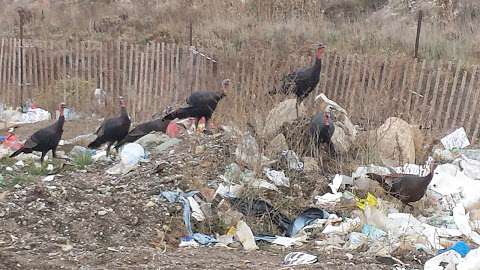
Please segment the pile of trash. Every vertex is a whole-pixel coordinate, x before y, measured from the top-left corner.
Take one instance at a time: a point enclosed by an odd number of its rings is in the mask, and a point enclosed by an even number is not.
[[[62,141],[62,146],[71,145],[68,155],[71,160],[86,159],[101,165],[101,176],[110,179],[111,186],[97,185],[96,189],[80,188],[76,192],[102,192],[111,195],[112,189],[124,194],[131,192],[125,188],[135,184],[130,176],[150,165],[148,173],[136,176],[148,180],[146,185],[134,190],[143,197],[146,189],[151,197],[145,208],[167,205],[181,212],[182,228],[174,228],[183,235],[178,237],[179,247],[206,247],[241,248],[246,251],[258,250],[265,245],[289,251],[282,261],[285,266],[318,263],[318,250],[342,250],[346,253],[368,254],[380,262],[404,269],[414,260],[412,254],[420,254],[429,259],[421,262],[426,270],[447,269],[480,269],[480,149],[470,148],[463,128],[458,129],[441,140],[442,144],[434,149],[427,163],[435,161],[440,163],[432,173],[427,165],[412,164],[415,157],[415,137],[404,133],[399,146],[410,151],[398,153],[386,146],[381,151],[382,165],[371,164],[359,166],[349,175],[338,174],[327,177],[328,192],[320,193],[308,182],[300,181],[309,172],[320,170],[316,158],[302,156],[288,148],[284,138],[278,136],[267,146],[271,151],[263,151],[256,139],[250,132],[241,134],[231,127],[222,127],[223,131],[209,136],[207,140],[214,141],[229,133],[239,141],[223,163],[219,163],[221,146],[205,143],[206,137],[196,138],[191,118],[177,123],[183,132],[172,129],[166,134],[153,132],[120,148],[116,158],[107,158],[105,150],[89,150],[80,143],[93,135],[83,135],[71,140]],[[370,178],[370,174],[397,176],[407,174],[411,176],[432,176],[424,197],[410,209],[399,204],[397,199],[385,194],[385,187]],[[333,142],[342,152],[347,152],[357,135],[357,130],[351,123],[344,109],[325,97],[319,97],[325,102],[337,108],[341,115],[336,123],[344,133]],[[160,177],[167,166],[181,171],[187,166],[208,171],[212,163],[200,156],[209,150],[215,153],[217,167],[206,179],[193,179],[196,185],[177,184],[176,180],[185,178],[184,171],[174,174],[172,169]],[[390,118],[374,132],[388,138],[398,136],[398,130],[412,127],[396,118]],[[1,139],[0,156],[5,156],[19,145],[13,132]],[[49,168],[50,174],[41,180],[53,194],[63,189],[50,183],[62,176]],[[305,205],[294,193],[298,187],[316,193]],[[105,207],[95,213],[100,217],[106,216],[114,209]],[[287,208],[279,204],[281,200],[295,202]],[[391,162],[393,158],[407,161],[399,166]],[[271,124],[277,131],[284,122],[280,121]],[[26,166],[20,159],[11,169]],[[188,152],[185,145],[190,138],[193,142]],[[176,152],[176,147],[184,146],[182,153]],[[288,107],[294,108],[294,102],[288,101]],[[322,182],[322,178],[314,178],[312,182]],[[38,188],[41,195],[50,192]],[[165,182],[173,184],[164,186],[156,184]],[[254,223],[260,219],[263,226]]]

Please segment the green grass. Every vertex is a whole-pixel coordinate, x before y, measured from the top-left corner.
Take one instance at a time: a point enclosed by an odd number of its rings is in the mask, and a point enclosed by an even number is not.
[[[34,177],[29,175],[21,174],[12,174],[10,175],[3,175],[5,176],[0,175],[0,189],[8,189],[12,188],[17,184],[21,185],[25,185],[33,182],[34,181]]]
[[[83,153],[78,155],[77,155],[73,158],[73,162],[74,166],[78,169],[85,169],[85,168],[93,163],[92,156],[87,153]]]

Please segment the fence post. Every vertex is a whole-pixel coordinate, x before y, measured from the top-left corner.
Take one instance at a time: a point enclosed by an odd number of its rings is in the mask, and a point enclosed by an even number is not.
[[[25,10],[22,9],[18,10],[20,21],[20,53],[19,57],[20,57],[19,61],[20,67],[20,105],[22,108],[24,95],[24,90],[23,75],[24,77],[23,70],[23,44],[24,24],[24,11]]]
[[[419,12],[417,26],[417,30],[415,43],[415,47],[414,58],[418,58],[418,52],[420,37],[421,31],[421,27],[423,16],[423,12],[421,9]]]

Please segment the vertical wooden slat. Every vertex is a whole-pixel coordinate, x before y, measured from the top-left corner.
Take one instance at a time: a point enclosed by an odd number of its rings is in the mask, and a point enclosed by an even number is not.
[[[394,59],[390,58],[388,61],[389,65],[385,64],[384,69],[384,79],[382,85],[381,83],[380,93],[382,93],[386,98],[387,96],[387,111],[391,111],[389,112],[395,114],[397,113],[395,106],[397,104],[398,106],[398,101],[396,102],[394,101],[396,95],[398,97],[399,93],[395,91],[396,89],[392,88],[392,82],[394,79],[394,74],[398,73],[396,72],[395,72],[397,67],[396,63],[397,63],[401,60],[397,59]]]
[[[343,69],[342,74],[342,82],[341,82],[338,94],[338,102],[342,102],[341,103],[345,102],[344,98],[345,94],[346,90],[347,91],[349,90],[345,89],[346,87],[347,77],[349,77],[347,70],[349,66],[349,60],[350,62],[352,57],[351,55],[347,55]],[[352,66],[351,63],[350,66]]]
[[[115,74],[114,76],[115,80],[115,86],[117,94],[117,95],[122,96],[123,96],[123,90],[121,86],[121,42],[122,41],[118,40],[114,43],[116,43],[116,55],[114,55],[115,61],[114,65],[115,69],[114,68]]]
[[[149,77],[148,94],[148,98],[147,100],[149,104],[148,105],[149,111],[154,112],[155,112],[157,108],[153,108],[153,103],[156,98],[154,95],[154,91],[153,90],[154,86],[155,74],[155,65],[156,47],[156,43],[152,43],[151,46],[149,60],[150,67],[149,70]]]
[[[140,61],[139,57],[140,55],[140,51],[138,45],[135,46],[134,66],[135,64],[134,80],[134,84],[132,97],[132,101],[133,115],[134,119],[136,119],[136,109],[135,109],[138,102],[138,94],[140,74]]]
[[[435,61],[433,61],[431,65],[431,70],[430,70],[428,75],[427,82],[425,90],[423,94],[423,100],[422,105],[419,109],[420,109],[420,115],[418,119],[421,124],[425,124],[423,121],[425,113],[427,112],[427,107],[429,99],[429,93],[431,89],[431,83],[434,76],[438,68],[436,70],[435,67]],[[439,62],[437,66],[441,66],[441,62]]]
[[[169,66],[167,75],[168,77],[167,92],[168,90],[168,101],[169,103],[173,102],[172,97],[173,90],[173,86],[174,60],[175,47],[174,44],[168,44],[168,62]]]
[[[328,74],[330,67],[330,60],[329,62],[330,54],[328,53],[326,53],[324,57],[322,59],[322,66],[320,82],[320,87],[317,88],[316,96],[320,94],[321,93],[325,93],[327,85],[328,79]]]
[[[128,43],[124,42],[122,44],[123,57],[122,76],[121,86],[122,90],[122,95],[128,97],[128,85],[127,87],[128,81],[128,68],[129,52],[129,48]]]
[[[199,55],[195,53],[193,57],[194,57],[195,61],[195,82],[194,91],[197,91],[199,89],[200,85],[199,76],[200,78],[200,73],[201,59]]]
[[[25,47],[25,42],[23,42],[23,48],[20,49],[19,53],[22,54],[21,59],[22,62],[21,67],[22,70],[21,71],[23,75],[23,79],[20,79],[21,77],[21,75],[19,75],[19,84],[20,83],[24,85],[19,87],[23,87],[23,99],[25,100],[21,100],[19,101],[23,104],[28,97],[29,96],[28,91],[28,87],[26,83],[27,81],[28,76],[27,71],[27,61],[26,63],[27,53],[28,53]]]
[[[131,107],[133,103],[132,100],[133,100],[132,95],[133,94],[132,90],[133,88],[134,74],[133,72],[135,63],[134,62],[134,56],[135,52],[134,49],[134,45],[131,44],[130,46],[129,53],[129,61],[128,68],[127,81],[127,85],[129,101],[130,109],[128,110],[132,110],[132,107]]]
[[[464,103],[462,116],[461,121],[462,126],[465,126],[465,124],[467,113],[470,110],[469,105],[471,102],[471,96],[473,91],[473,87],[476,79],[476,75],[477,67],[479,66],[474,66],[472,72],[469,84],[469,86],[466,98],[466,102]]]
[[[444,105],[445,99],[447,94],[448,86],[450,79],[452,66],[452,62],[450,61],[449,60],[447,71],[445,75],[443,87],[443,92],[442,90],[441,97],[439,106],[437,109],[437,113],[434,128],[437,129],[441,128],[441,118],[443,114],[445,118],[448,118],[448,114],[444,113],[446,112]],[[433,114],[435,112],[433,108],[432,109]]]
[[[143,56],[142,68],[142,77],[143,75],[142,82],[141,92],[140,96],[141,98],[139,110],[140,111],[145,108],[146,98],[148,94],[148,84],[149,64],[149,57],[151,50],[151,44],[147,44],[145,48],[145,53],[141,56]]]
[[[39,78],[39,92],[43,92],[45,88],[45,75],[44,77],[45,71],[45,61],[44,56],[45,52],[44,48],[39,48],[38,51],[38,60]]]
[[[337,56],[335,53],[330,54],[332,55],[328,55],[328,68],[326,73],[325,74],[325,84],[322,91],[325,95],[329,96],[329,89],[330,91],[332,87],[330,82],[333,80],[333,77],[335,73],[336,64],[335,60]]]
[[[408,83],[407,79],[409,74],[409,68],[411,63],[409,61],[405,61],[404,63],[403,61],[403,73],[402,80],[400,88],[400,93],[398,101],[400,108],[404,108],[407,107],[408,98],[405,96],[407,95],[406,91],[408,91]],[[401,117],[405,116],[405,111],[404,109],[402,113],[401,111]],[[409,118],[404,118],[407,119]]]
[[[18,100],[20,96],[18,85],[19,82],[18,75],[20,75],[20,71],[19,70],[20,66],[18,63],[18,49],[19,43],[17,39],[14,39],[14,41],[12,50],[13,54],[12,73],[12,89],[13,97],[12,102],[16,107],[19,103]]]
[[[166,70],[165,72],[166,66],[166,51],[165,44],[163,41],[161,44],[161,58],[160,77],[160,98],[162,98],[163,100],[164,95],[166,79]]]
[[[176,60],[174,76],[175,80],[175,97],[174,101],[177,103],[179,100],[179,94],[180,88],[179,90],[180,68],[180,45],[179,47],[177,44],[175,54],[176,52]]]
[[[373,59],[369,59],[369,72],[367,77],[366,86],[365,90],[362,96],[361,101],[360,103],[365,104],[369,100],[372,95],[373,90],[374,86],[375,71],[376,69],[377,61]],[[365,115],[369,116],[371,112],[371,110],[366,108],[368,107],[366,106],[361,106],[362,110]]]
[[[2,38],[1,40],[0,51],[0,90],[1,88],[0,95],[0,99],[2,103],[6,102],[6,98],[5,95],[7,90],[6,86],[4,82],[4,73],[6,69],[6,65],[4,64],[5,44],[5,38]]]
[[[328,98],[330,98],[334,100],[338,99],[338,95],[340,80],[345,64],[343,57],[339,56],[338,59],[338,65],[334,89],[332,96]]]
[[[348,73],[348,84],[347,82],[345,86],[344,84],[344,92],[342,100],[343,100],[344,106],[348,106],[349,104],[349,99],[350,101],[349,95],[351,95],[352,91],[351,87],[352,85],[352,81],[355,81],[360,70],[355,71],[356,64],[358,59],[356,54],[351,56],[350,69]]]
[[[459,119],[458,119],[460,111],[460,107],[464,104],[463,100],[465,96],[465,89],[468,73],[467,71],[464,71],[460,88],[459,95],[458,93],[458,98],[456,98],[456,107],[455,111],[454,116],[450,124],[450,128],[452,128],[459,124]]]
[[[450,113],[457,88],[458,88],[458,81],[462,64],[461,62],[458,62],[453,81],[452,87],[451,89],[446,112],[442,127],[443,129],[447,128],[449,122],[453,120],[453,116],[450,115]]]
[[[416,111],[418,107],[418,103],[420,102],[421,98],[420,94],[422,89],[424,78],[426,65],[426,61],[425,59],[422,63],[422,64],[419,77],[418,77],[416,90],[415,99],[413,106],[411,109],[411,116],[410,121],[414,120],[412,119],[419,116],[415,114],[418,112]]]
[[[86,60],[85,62],[86,54],[86,46],[85,42],[81,41],[80,44],[81,49],[80,62],[81,66],[80,67],[80,72],[79,79],[83,81],[86,80]]]
[[[31,99],[33,98],[34,81],[33,80],[33,48],[30,46],[26,52],[28,53],[26,54],[27,60],[27,64],[28,70],[27,79],[25,80],[26,86],[25,85],[26,89],[28,98]],[[0,64],[1,66],[1,61]]]
[[[7,64],[7,103],[11,103],[9,104],[12,105],[16,106],[17,105],[12,103],[12,96],[16,93],[13,93],[12,88],[12,84],[13,80],[12,75],[13,77],[13,58],[15,54],[15,39],[10,39],[10,45]]]
[[[367,56],[363,56],[363,61],[359,64],[359,72],[361,72],[362,68],[362,67],[361,63],[363,63],[363,70],[360,81],[355,83],[355,85],[353,88],[353,92],[350,99],[350,105],[349,107],[351,111],[355,110],[354,106],[360,99],[361,96],[364,96],[365,92],[364,90],[365,88],[365,84],[367,77],[367,73],[369,60]],[[359,80],[360,78],[360,73],[359,75]]]
[[[354,58],[353,66],[356,66],[356,68],[352,68],[352,72],[354,72],[354,73],[348,85],[348,92],[346,103],[347,111],[352,111],[354,110],[353,106],[354,106],[353,102],[355,101],[356,96],[359,91],[357,91],[359,84],[362,79],[362,69],[363,67],[361,63],[364,63],[364,61],[360,61],[361,56],[360,58],[357,54]]]
[[[32,61],[33,75],[32,81],[33,85],[32,87],[38,92],[40,88],[39,75],[39,68],[38,53],[38,49],[37,47],[33,47],[33,57]],[[34,94],[33,96],[35,96]]]
[[[137,59],[136,63],[137,71],[136,70],[137,84],[135,94],[135,109],[134,113],[136,122],[138,120],[140,116],[138,115],[139,109],[141,105],[142,98],[141,94],[143,90],[143,86],[144,66],[144,62],[145,54],[142,48],[138,48],[140,49],[137,52]]]
[[[114,41],[110,41],[107,48],[108,50],[107,56],[108,58],[107,63],[108,61],[108,76],[109,88],[112,94],[113,99],[115,100],[119,97],[119,93],[117,91],[114,84],[115,78],[114,79],[115,74],[115,70],[114,66],[115,62],[115,48]],[[113,105],[116,107],[118,105],[114,103]]]
[[[434,121],[433,116],[435,109],[438,97],[438,94],[440,86],[440,80],[442,76],[443,70],[443,63],[441,62],[439,62],[435,84],[432,95],[432,99],[429,107],[430,107],[427,118],[427,119],[424,120],[427,121],[428,120],[432,125],[433,119]]]
[[[158,92],[159,94],[159,89],[160,63],[161,65],[160,60],[161,57],[160,52],[161,54],[160,47],[160,43],[156,43],[155,50],[155,64],[154,83],[154,95],[153,93],[154,102],[153,106],[154,106],[156,111],[158,111],[159,107],[159,97]]]
[[[418,61],[414,60],[411,74],[409,77],[409,81],[407,84],[407,95],[406,104],[404,112],[405,115],[409,117],[405,119],[410,119],[414,115],[411,113],[412,109],[413,95],[415,84],[416,81],[420,81],[420,79],[417,79],[417,67]]]
[[[478,90],[474,88],[476,81],[476,76],[478,65],[474,65],[472,73],[470,83],[469,90],[467,98],[467,103],[466,103],[464,108],[464,112],[462,116],[462,122],[466,130],[467,134],[470,134],[472,122],[475,115],[477,103],[478,103]],[[470,115],[468,122],[464,122],[466,121],[466,113],[469,112],[469,117]],[[472,98],[471,99],[473,93],[474,97]],[[469,106],[470,104],[471,102],[471,106]]]
[[[75,54],[74,63],[74,70],[73,74],[74,74],[73,78],[75,79],[75,103],[77,107],[81,107],[80,99],[80,95],[78,87],[78,83],[80,78],[81,78],[81,60],[82,56],[81,53],[82,47],[79,41],[75,43],[75,51],[74,56]]]
[[[99,57],[99,70],[98,74],[99,78],[98,79],[100,84],[100,88],[105,91],[106,90],[104,84],[104,75],[103,77],[104,70],[103,66],[104,60],[104,42],[101,42],[100,46]],[[127,104],[129,104],[128,102]]]

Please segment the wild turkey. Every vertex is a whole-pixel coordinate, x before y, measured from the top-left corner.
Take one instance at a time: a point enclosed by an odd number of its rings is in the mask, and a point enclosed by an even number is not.
[[[205,123],[206,131],[208,128],[208,122],[210,119],[218,104],[218,102],[226,96],[225,92],[227,91],[230,85],[230,80],[227,79],[222,81],[222,91],[217,92],[213,91],[201,91],[195,92],[186,99],[186,103],[190,106],[182,108],[176,110],[166,115],[162,120],[167,120],[182,119],[191,117],[195,117],[195,127],[198,128],[198,123],[201,118],[205,116]]]
[[[297,118],[298,116],[298,106],[316,87],[319,81],[321,69],[322,61],[321,59],[326,47],[322,44],[317,45],[315,61],[313,66],[306,68],[297,70],[284,76],[282,79],[282,85],[278,88],[273,89],[269,93],[270,95],[274,95],[279,93],[287,95],[290,94],[295,94],[297,99],[296,108]]]
[[[63,128],[65,120],[64,113],[65,104],[61,103],[59,106],[60,115],[57,121],[53,124],[37,131],[29,138],[21,148],[13,153],[10,157],[15,157],[22,153],[31,153],[34,151],[41,152],[41,164],[43,164],[45,155],[51,150],[53,158],[56,158],[56,150],[61,139],[63,132]]]
[[[131,123],[131,121],[128,115],[125,102],[122,96],[119,99],[121,110],[120,116],[118,117],[108,119],[104,121],[100,127],[96,130],[97,138],[87,146],[90,148],[97,148],[106,143],[108,143],[107,148],[107,156],[109,156],[110,148],[115,142],[119,142],[123,140],[128,134]]]
[[[156,119],[151,121],[150,121],[140,124],[130,131],[124,139],[119,142],[115,145],[115,149],[121,148],[120,147],[125,144],[133,142],[150,133],[154,131],[159,131],[165,133],[166,133],[167,128],[171,121],[169,120],[160,119]]]
[[[322,143],[327,144],[329,153],[333,156],[337,155],[335,151],[334,145],[331,140],[335,130],[335,128],[331,114],[332,106],[327,105],[325,110],[316,114],[317,115],[313,116],[309,125],[309,134],[313,145],[318,148]]]
[[[415,202],[419,200],[424,196],[428,186],[432,179],[434,174],[434,170],[437,168],[437,163],[433,162],[430,167],[430,171],[428,175],[422,177],[420,176],[408,174],[400,174],[380,175],[373,173],[367,173],[367,176],[371,179],[377,181],[387,193],[396,198],[400,200],[405,206],[407,205],[413,208],[409,203]]]

